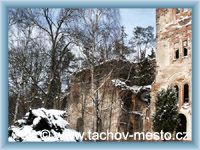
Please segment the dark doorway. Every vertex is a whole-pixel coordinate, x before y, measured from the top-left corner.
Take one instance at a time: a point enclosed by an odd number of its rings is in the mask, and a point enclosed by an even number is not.
[[[178,138],[181,138],[185,136],[187,134],[183,133],[186,132],[186,128],[187,124],[186,116],[182,114],[179,114],[178,123],[176,131],[176,133],[181,132],[182,134],[183,135],[179,134],[178,133]]]

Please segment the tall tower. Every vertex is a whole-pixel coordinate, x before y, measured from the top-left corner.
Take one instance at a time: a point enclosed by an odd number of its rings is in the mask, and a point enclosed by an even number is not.
[[[156,77],[155,81],[152,86],[152,91],[151,95],[152,99],[151,108],[152,116],[155,111],[155,104],[157,92],[161,90],[161,89],[165,89],[169,86],[174,86],[178,93],[179,119],[179,123],[176,131],[184,132],[184,131],[190,134],[187,139],[191,141],[192,125],[192,13],[191,9],[156,9],[156,25],[157,29],[156,34],[156,58],[157,68]]]

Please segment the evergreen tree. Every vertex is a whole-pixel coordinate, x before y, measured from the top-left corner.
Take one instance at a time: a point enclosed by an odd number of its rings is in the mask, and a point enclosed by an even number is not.
[[[126,59],[126,56],[130,54],[130,53],[134,51],[132,50],[126,45],[125,40],[127,38],[127,34],[125,32],[124,26],[121,26],[120,37],[114,41],[114,53],[118,59],[122,59],[120,60]]]
[[[163,131],[164,132],[169,132],[173,133],[175,130],[177,126],[178,120],[178,108],[177,104],[178,100],[176,90],[170,87],[168,87],[167,90],[164,90],[164,89],[159,92],[157,96],[156,107],[156,111],[154,115],[153,123],[153,127],[155,132],[160,132],[162,129]]]
[[[137,71],[136,73],[138,77],[136,83],[137,81],[137,85],[142,85],[140,86],[149,85],[154,81],[155,77],[155,70],[156,66],[155,65],[155,61],[152,59],[155,58],[154,51],[152,50],[151,54],[147,57],[144,56],[146,55],[142,55],[142,57],[141,57],[137,66],[138,68],[137,67]]]
[[[131,39],[129,41],[130,47],[136,52],[136,56],[135,57],[137,61],[141,61],[139,60],[143,57],[146,57],[149,49],[153,48],[154,46],[155,48],[154,42],[155,44],[155,39],[153,31],[155,29],[151,26],[149,26],[145,28],[137,26],[133,29],[133,35]]]

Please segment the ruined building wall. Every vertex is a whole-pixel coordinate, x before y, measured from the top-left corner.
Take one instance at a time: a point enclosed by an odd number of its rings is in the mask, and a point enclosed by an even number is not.
[[[152,99],[151,106],[151,114],[155,113],[155,106],[156,96],[157,92],[163,88],[167,89],[167,86],[173,86],[177,89],[178,93],[179,102],[179,113],[186,117],[186,131],[191,133],[192,131],[192,98],[192,49],[192,13],[190,9],[156,9],[156,30],[157,28],[156,35],[156,61],[157,65],[156,72],[156,78],[152,87],[152,91],[151,95]],[[187,139],[191,139],[190,135]]]
[[[69,115],[67,119],[69,122],[71,127],[81,132],[83,131],[88,132],[89,130],[92,132],[96,132],[96,125],[97,121],[95,115],[96,115],[96,111],[93,100],[91,97],[92,96],[91,89],[91,84],[87,83],[81,83],[73,82],[71,85],[70,98],[70,102],[68,105],[67,109]],[[101,129],[99,129],[105,131],[107,130],[111,132],[117,132],[118,120],[120,113],[120,103],[118,94],[117,89],[115,89],[108,81],[105,86],[101,87],[98,92],[99,101],[101,101],[99,108],[100,107],[101,108],[101,112],[99,112],[101,120],[100,119]]]
[[[123,82],[122,86],[116,86],[113,82],[113,80],[118,79],[123,79],[128,81],[127,78],[134,79],[135,64],[125,61],[112,60],[112,61],[106,63],[95,67],[95,91],[97,91],[96,95],[98,95],[99,105],[99,115],[100,129],[97,131],[107,131],[115,133],[119,131],[123,132],[146,131],[150,129],[149,122],[149,102],[141,100],[140,95],[143,93],[149,93],[150,89],[142,91],[137,94],[130,90],[125,89],[124,86],[125,82]],[[97,114],[94,102],[92,97],[91,88],[90,70],[85,69],[79,72],[73,76],[71,80],[67,108],[68,115],[67,120],[72,128],[80,131],[89,132],[87,131],[96,132],[97,130],[97,121],[95,115]],[[129,82],[130,86],[134,85],[135,81],[131,81],[134,83]]]

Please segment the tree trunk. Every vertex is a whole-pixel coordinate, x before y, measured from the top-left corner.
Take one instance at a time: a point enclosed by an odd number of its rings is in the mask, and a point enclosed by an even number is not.
[[[13,122],[15,122],[17,118],[19,105],[20,98],[19,100],[19,95],[18,93],[16,101],[15,110]]]
[[[91,92],[92,94],[91,95],[94,107],[95,109],[95,99],[94,86],[94,66],[92,65],[90,66],[91,78]],[[93,127],[93,132],[95,129],[95,112],[93,116],[92,115]]]

